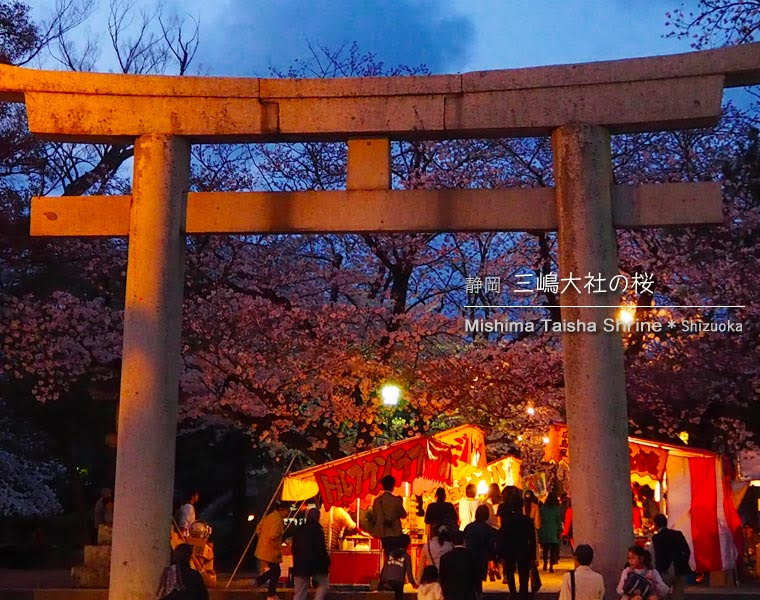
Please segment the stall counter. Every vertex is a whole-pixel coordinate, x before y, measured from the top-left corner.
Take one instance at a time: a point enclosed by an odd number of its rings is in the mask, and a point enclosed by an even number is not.
[[[373,579],[377,579],[381,566],[382,551],[331,551],[330,556],[331,562],[329,575],[331,583],[352,584],[369,584]]]

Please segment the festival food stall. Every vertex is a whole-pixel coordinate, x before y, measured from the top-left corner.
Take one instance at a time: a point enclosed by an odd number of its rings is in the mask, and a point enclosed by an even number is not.
[[[465,494],[466,486],[471,483],[476,484],[480,500],[485,501],[489,485],[494,482],[501,488],[508,485],[522,487],[521,470],[522,461],[514,456],[503,457],[490,463],[486,461],[485,431],[478,426],[467,424],[433,435],[434,438],[452,446],[453,458],[452,478],[453,482],[447,489],[447,499],[456,504]],[[425,506],[434,499],[432,494],[422,496]]]
[[[736,565],[738,538],[741,534],[741,522],[732,499],[730,484],[724,476],[722,458],[713,452],[688,446],[681,446],[628,437],[632,484],[649,485],[654,491],[654,498],[659,504],[660,511],[667,515],[669,527],[682,531],[692,551],[689,565],[698,572],[732,571]],[[544,455],[545,462],[569,463],[567,426],[563,424],[552,425]]]
[[[420,499],[423,507],[432,499],[435,488],[442,486],[448,490],[450,500],[456,503],[468,483],[475,483],[483,494],[491,482],[503,485],[519,485],[520,460],[513,457],[507,457],[489,464],[486,460],[484,431],[476,426],[465,425],[431,436],[417,436],[290,474],[283,481],[282,499],[286,501],[304,501],[320,495],[323,510],[329,511],[334,507],[341,507],[350,513],[356,523],[361,524],[365,513],[382,489],[381,479],[390,473],[398,483],[394,493],[403,497],[408,516],[402,525],[413,541],[412,558],[416,564],[417,551],[426,540],[424,520],[418,513]],[[379,540],[364,534],[345,537],[336,549],[331,550],[331,581],[336,583],[368,584],[379,572],[381,554]]]

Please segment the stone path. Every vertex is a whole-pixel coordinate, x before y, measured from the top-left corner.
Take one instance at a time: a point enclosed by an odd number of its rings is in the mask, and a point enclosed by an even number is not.
[[[72,590],[69,570],[22,570],[0,569],[0,597],[4,600],[107,600],[106,590]],[[687,589],[687,600],[698,600],[710,598],[718,598],[724,600],[760,598],[760,585],[737,587],[691,587]],[[249,600],[264,600],[266,595],[264,590],[251,590],[252,574],[244,573],[234,581],[230,590],[223,590],[229,574],[219,573],[220,587],[212,591],[211,596],[212,600],[224,600],[231,597]],[[563,574],[573,566],[571,558],[561,558],[555,573],[541,572],[542,586],[540,593],[536,596],[536,600],[556,599]],[[383,600],[392,598],[392,594],[355,591],[340,592],[336,589],[327,596],[337,600]],[[502,582],[485,582],[484,588],[489,600],[500,600],[506,597],[506,584]],[[416,599],[416,592],[407,584],[405,591],[405,600]],[[283,600],[292,599],[292,589],[277,592]]]

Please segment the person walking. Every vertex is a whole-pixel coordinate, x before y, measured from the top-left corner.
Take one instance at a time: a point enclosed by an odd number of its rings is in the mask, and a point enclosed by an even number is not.
[[[411,560],[408,550],[411,544],[411,540],[408,535],[402,534],[399,538],[396,544],[389,552],[379,578],[379,590],[389,590],[394,592],[394,600],[403,600],[403,588],[407,579],[414,589],[417,587],[412,571]]]
[[[458,528],[458,518],[456,509],[451,502],[446,501],[446,490],[442,487],[436,488],[435,497],[436,499],[427,506],[424,519],[426,524],[430,526],[429,535],[435,535],[435,533],[440,526],[445,526],[452,530]]]
[[[684,596],[685,578],[692,572],[689,563],[689,559],[691,555],[691,550],[682,532],[667,527],[667,517],[661,513],[654,517],[654,524],[657,530],[652,539],[654,551],[655,566],[667,585],[672,586],[671,600],[682,600]]]
[[[401,541],[402,529],[401,519],[406,518],[407,513],[403,505],[403,499],[392,493],[396,485],[396,479],[391,475],[387,475],[380,480],[384,491],[373,502],[372,511],[375,523],[373,534],[381,540],[384,552],[388,556],[391,550],[399,545]]]
[[[529,489],[525,489],[523,497],[523,510],[524,514],[532,519],[537,536],[540,528],[540,504],[538,499],[533,491]],[[536,561],[539,561],[538,550],[538,544],[536,544],[537,550]]]
[[[500,525],[498,514],[498,508],[502,500],[501,495],[501,491],[497,483],[491,483],[489,487],[488,497],[486,498],[485,505],[488,506],[491,512],[488,522],[491,527],[498,532]],[[488,575],[490,581],[501,580],[501,574],[499,562],[497,557],[493,557],[489,564]]]
[[[330,559],[326,547],[325,535],[320,522],[320,510],[312,507],[307,513],[305,523],[294,532],[292,549],[293,557],[293,566],[292,570],[295,585],[294,600],[306,600],[310,582],[312,579],[316,585],[314,600],[324,600],[329,586],[328,574]]]
[[[566,496],[565,501],[562,507],[563,513],[563,527],[561,537],[562,540],[569,545],[572,552],[574,553],[573,522],[573,512],[571,498]]]
[[[257,586],[268,584],[268,590],[267,600],[278,600],[276,589],[281,575],[282,549],[282,540],[285,528],[284,519],[290,512],[290,508],[287,504],[277,502],[268,514],[262,519],[257,528],[258,540],[254,554],[257,559],[268,566],[268,570],[258,576],[255,581]]]
[[[539,541],[541,545],[543,557],[543,571],[547,571],[547,563],[549,572],[554,572],[554,565],[558,563],[559,559],[559,548],[560,536],[563,528],[561,508],[557,496],[551,492],[547,497],[545,502],[540,508],[540,516]]]
[[[428,565],[423,571],[417,593],[417,600],[443,600],[443,595],[439,580],[439,571],[434,565]]]
[[[471,554],[466,548],[464,533],[458,530],[453,533],[453,542],[454,548],[449,552],[441,557],[441,561],[439,577],[444,600],[473,600],[477,599],[476,592],[479,577],[476,565]]]
[[[499,522],[497,514],[498,512],[498,507],[502,500],[501,495],[501,491],[497,483],[490,483],[488,494],[485,503],[489,508],[492,514],[489,517],[489,524],[495,529],[499,529]]]
[[[489,506],[481,505],[476,510],[475,521],[464,528],[465,544],[474,561],[478,576],[475,588],[477,595],[483,594],[482,584],[487,575],[489,561],[493,558],[495,549],[496,531],[488,522],[490,511]]]
[[[501,524],[497,543],[504,566],[504,572],[511,597],[518,597],[522,599],[527,599],[531,597],[528,591],[530,568],[535,563],[536,549],[536,538],[534,525],[532,520],[523,514],[523,504],[522,495],[519,489],[513,486],[506,486],[503,492],[503,501],[499,508],[499,516]],[[517,571],[519,580],[519,596],[516,596],[515,571]]]
[[[457,529],[452,529],[446,526],[440,526],[437,530],[435,535],[428,538],[427,544],[423,544],[418,569],[418,578],[421,578],[424,569],[429,565],[435,566],[437,570],[440,569],[440,560],[443,555],[453,550],[452,537],[453,532]]]
[[[159,600],[208,600],[209,596],[205,583],[200,573],[191,567],[190,562],[193,551],[193,546],[189,544],[181,544],[173,551],[173,564],[163,570],[156,595]]]
[[[481,503],[476,497],[477,489],[474,484],[468,484],[465,489],[465,496],[459,500],[459,528],[463,530],[466,526],[475,521],[475,512],[477,508]]]
[[[534,526],[537,530],[540,526],[540,518],[539,514],[540,508],[540,504],[538,499],[533,491],[529,489],[524,491],[523,500],[523,510],[524,514],[532,519],[534,523]]]
[[[574,558],[576,566],[574,570],[564,574],[560,589],[559,600],[604,600],[604,581],[601,574],[593,570],[590,566],[593,560],[593,550],[591,546],[586,544],[580,544],[575,550]]]

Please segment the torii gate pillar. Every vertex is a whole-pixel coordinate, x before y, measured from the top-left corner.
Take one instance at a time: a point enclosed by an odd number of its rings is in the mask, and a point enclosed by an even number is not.
[[[184,273],[186,200],[190,165],[190,144],[179,137],[152,134],[140,136],[135,145],[134,169],[127,273],[115,488],[114,520],[109,599],[114,600],[144,599],[155,590],[163,567],[168,563],[175,457],[178,385]]]
[[[598,330],[593,333],[565,333],[562,339],[564,366],[566,409],[571,459],[571,485],[573,504],[583,510],[573,510],[573,529],[575,544],[590,543],[595,551],[593,567],[603,574],[608,595],[613,595],[623,558],[632,540],[627,411],[622,343],[619,332],[603,332],[601,325],[605,318],[614,317],[615,308],[596,308],[618,305],[620,299],[611,293],[600,294],[578,293],[570,286],[562,296],[562,318],[566,321],[596,322]],[[557,128],[552,134],[559,240],[559,267],[562,278],[581,276],[580,290],[586,274],[600,275],[607,280],[618,273],[616,238],[612,218],[612,169],[609,131],[599,126],[572,124]]]
[[[704,182],[612,187],[609,133],[628,133],[713,126],[719,121],[723,88],[760,83],[760,43],[675,56],[429,77],[286,80],[146,76],[34,71],[0,64],[0,101],[25,102],[31,133],[69,142],[130,143],[137,138],[133,197],[35,198],[31,208],[32,235],[73,236],[129,236],[114,532],[110,600],[147,600],[153,596],[160,570],[167,562],[175,444],[185,233],[381,233],[419,231],[559,231],[561,275],[617,275],[615,228],[684,226],[722,222],[720,184]],[[632,533],[623,355],[619,334],[601,332],[566,335],[563,339],[576,540],[596,546],[595,567],[604,573],[610,597]],[[478,139],[546,135],[553,135],[556,188],[389,190],[388,140]],[[332,142],[349,140],[349,174],[347,190],[186,194],[190,143]],[[563,319],[600,322],[611,315],[619,299],[602,294],[563,294]]]

